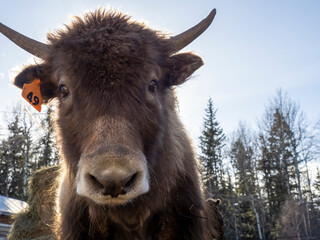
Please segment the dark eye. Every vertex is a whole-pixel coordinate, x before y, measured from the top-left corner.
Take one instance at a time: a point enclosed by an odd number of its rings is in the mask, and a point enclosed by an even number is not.
[[[151,93],[155,94],[158,87],[158,81],[154,79],[155,80],[152,80],[149,84],[148,88]]]
[[[69,91],[67,87],[64,85],[59,85],[59,90],[61,93],[63,98],[64,97],[65,97],[69,95]]]

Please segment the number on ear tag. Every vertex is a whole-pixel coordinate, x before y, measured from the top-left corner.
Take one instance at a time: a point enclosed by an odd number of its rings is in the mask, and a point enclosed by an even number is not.
[[[23,86],[22,93],[22,97],[26,99],[36,110],[40,112],[41,110],[41,105],[43,102],[40,89],[40,79],[34,79],[34,80],[32,83],[28,84],[25,83]]]

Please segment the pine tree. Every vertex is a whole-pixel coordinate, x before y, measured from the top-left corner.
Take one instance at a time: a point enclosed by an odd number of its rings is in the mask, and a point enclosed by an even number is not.
[[[320,211],[320,171],[318,167],[317,168],[317,174],[315,179],[313,183],[313,186],[315,190],[313,194],[314,203],[318,211]]]
[[[264,183],[264,192],[266,196],[265,206],[266,206],[267,238],[277,237],[277,225],[279,225],[279,220],[281,211],[281,207],[289,197],[293,197],[299,200],[300,206],[305,205],[302,193],[302,189],[300,163],[304,161],[310,150],[305,144],[308,133],[306,126],[306,121],[298,106],[286,96],[283,96],[282,91],[280,90],[267,109],[264,117],[260,126],[260,150],[259,169],[262,174],[262,179]],[[302,216],[303,222],[300,235],[309,235],[308,227],[309,217],[308,207],[304,206],[305,212]]]
[[[25,161],[25,148],[24,150],[25,143],[25,139],[23,135],[23,130],[19,123],[20,119],[18,114],[16,114],[13,121],[9,123],[8,128],[9,134],[7,140],[3,141],[3,158],[6,162],[7,165],[6,188],[1,194],[11,197],[18,198],[22,199],[24,197],[23,190],[23,181]]]
[[[291,142],[293,134],[283,116],[277,108],[273,115],[272,125],[271,125],[268,133],[260,137],[261,140],[262,154],[260,161],[260,169],[263,174],[263,178],[265,182],[265,189],[268,197],[269,217],[267,221],[270,225],[268,230],[275,231],[276,223],[279,217],[281,206],[291,194],[292,188],[292,181],[295,177],[294,172],[289,172],[293,165],[293,155]]]
[[[1,187],[1,194],[12,197],[23,199],[27,199],[27,180],[32,171],[33,158],[32,151],[32,134],[33,122],[22,108],[20,104],[18,104],[13,107],[11,116],[7,118],[8,125],[7,128],[8,132],[7,137],[2,140],[0,154],[1,154],[0,173],[0,177],[4,183]]]
[[[37,165],[37,169],[38,169],[45,166],[52,166],[58,164],[58,153],[54,136],[53,125],[51,116],[52,114],[52,109],[48,108],[45,114],[45,117],[43,121],[42,120],[42,125],[45,132],[45,134],[40,138],[39,143],[39,147],[38,151],[39,153]]]
[[[224,230],[224,239],[234,239],[239,240],[239,232],[238,228],[240,223],[238,218],[239,216],[238,211],[239,213],[239,205],[238,207],[239,200],[237,196],[236,195],[235,188],[229,169],[226,169],[225,173],[226,177],[226,189],[225,194],[221,196],[222,201],[221,203],[221,207],[223,215],[225,225]]]
[[[312,235],[316,236],[320,236],[320,170],[318,166],[317,168],[317,172],[315,178],[313,182],[313,186],[314,192],[313,190],[312,196],[313,202],[311,206],[312,206],[310,213],[311,216],[310,217],[311,227],[310,225]]]
[[[24,197],[26,200],[27,196],[27,186],[28,182],[27,181],[29,176],[31,175],[33,162],[32,161],[33,154],[32,151],[33,140],[32,139],[32,130],[34,126],[34,122],[33,119],[30,119],[25,110],[24,108],[24,111],[20,112],[20,122],[22,129],[22,133],[24,138],[25,144],[24,144],[25,164],[24,163],[23,189]]]
[[[213,105],[212,99],[210,97],[206,110],[206,115],[204,119],[204,128],[200,137],[200,145],[201,153],[200,158],[202,166],[202,175],[205,186],[210,197],[219,198],[222,190],[226,187],[223,175],[224,175],[223,169],[222,158],[222,150],[225,145],[225,138],[226,138],[220,125],[216,119],[216,110]]]
[[[10,169],[8,155],[8,150],[7,141],[3,140],[1,141],[0,150],[0,183],[1,181],[0,188],[0,194],[3,195],[8,196],[9,178],[9,173]]]
[[[243,200],[239,203],[240,205],[240,214],[241,218],[240,235],[241,239],[263,239],[261,228],[261,219],[259,209],[259,203],[258,198],[259,194],[257,190],[258,188],[256,185],[257,183],[255,171],[256,171],[253,148],[252,145],[251,135],[249,131],[245,125],[241,123],[238,129],[234,134],[233,141],[232,139],[230,153],[231,161],[235,171],[235,180],[237,184],[237,195]]]

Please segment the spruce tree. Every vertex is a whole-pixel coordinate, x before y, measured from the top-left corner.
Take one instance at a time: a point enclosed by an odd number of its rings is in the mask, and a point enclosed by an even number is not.
[[[45,118],[42,122],[42,128],[43,128],[45,132],[41,137],[39,140],[39,150],[38,148],[39,155],[37,165],[37,169],[48,166],[52,166],[58,164],[58,153],[54,136],[54,133],[52,119],[52,109],[48,108],[45,114]]]
[[[306,210],[302,217],[301,235],[308,236],[310,227],[309,209],[304,202],[301,177],[300,163],[306,160],[306,156],[310,156],[310,146],[305,142],[308,141],[308,131],[306,121],[298,106],[279,90],[276,96],[266,110],[266,112],[260,124],[260,146],[259,169],[262,174],[262,180],[264,184],[264,193],[266,197],[265,203],[266,233],[267,238],[272,238],[277,237],[277,225],[279,225],[281,210],[281,206],[285,203],[288,198],[298,199],[300,206]]]
[[[0,183],[1,181],[0,188],[0,194],[6,196],[8,196],[9,178],[9,173],[10,169],[8,155],[9,155],[8,152],[9,148],[8,147],[8,143],[6,140],[2,140],[1,142],[0,149]]]
[[[225,135],[219,123],[216,119],[216,115],[217,109],[214,109],[213,103],[211,97],[208,101],[207,109],[205,109],[206,113],[204,120],[204,124],[202,134],[199,139],[200,139],[200,146],[201,152],[200,159],[202,166],[202,175],[204,184],[206,188],[207,192],[210,197],[219,198],[221,192],[226,186],[224,178],[223,166],[222,161],[222,150],[225,145]]]
[[[286,201],[287,197],[291,195],[293,179],[295,178],[294,172],[290,172],[293,166],[293,155],[291,142],[293,134],[279,109],[275,109],[272,120],[272,123],[267,133],[260,136],[262,155],[259,164],[259,168],[263,174],[263,178],[265,185],[265,189],[268,200],[268,216],[267,221],[269,225],[269,232],[275,232],[276,224],[278,220],[282,204]]]
[[[261,221],[261,216],[258,197],[259,197],[256,175],[255,171],[256,171],[255,161],[253,147],[253,143],[250,132],[244,124],[240,123],[238,130],[234,134],[229,155],[230,155],[232,164],[235,172],[235,179],[237,187],[236,190],[237,194],[242,200],[240,203],[240,208],[241,225],[239,226],[240,238],[243,239],[263,239]]]
[[[222,199],[221,206],[222,211],[224,220],[224,239],[234,239],[239,240],[239,227],[240,223],[238,217],[239,219],[239,200],[236,194],[237,194],[235,190],[236,186],[235,186],[230,173],[230,169],[227,168],[225,172],[226,178],[226,189],[225,194],[220,198]]]
[[[33,159],[32,150],[33,152],[32,129],[34,124],[33,119],[30,119],[28,114],[24,110],[19,103],[12,108],[11,116],[6,116],[8,124],[7,127],[8,134],[2,141],[0,153],[1,157],[0,166],[0,177],[4,184],[1,187],[0,193],[4,195],[16,198],[23,199],[27,199],[27,180],[32,171]]]
[[[313,194],[313,198],[315,206],[320,213],[320,171],[318,167],[317,168],[317,172],[316,177],[313,183],[314,192]]]
[[[6,182],[7,186],[5,190],[1,193],[7,196],[21,199],[24,198],[23,189],[23,183],[25,160],[25,148],[24,150],[25,143],[25,139],[23,135],[23,130],[19,123],[20,119],[18,113],[14,117],[13,121],[8,124],[8,128],[9,134],[7,139],[3,143],[3,159],[7,165],[7,171]]]

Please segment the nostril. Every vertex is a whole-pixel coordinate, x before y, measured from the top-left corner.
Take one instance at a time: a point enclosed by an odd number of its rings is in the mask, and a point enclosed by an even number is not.
[[[137,177],[137,173],[134,174],[126,179],[125,185],[124,188],[125,193],[129,191],[135,181],[135,180]]]
[[[94,176],[90,174],[89,173],[89,177],[92,183],[97,187],[101,189],[105,188],[104,187],[102,183],[100,183],[98,179]]]

